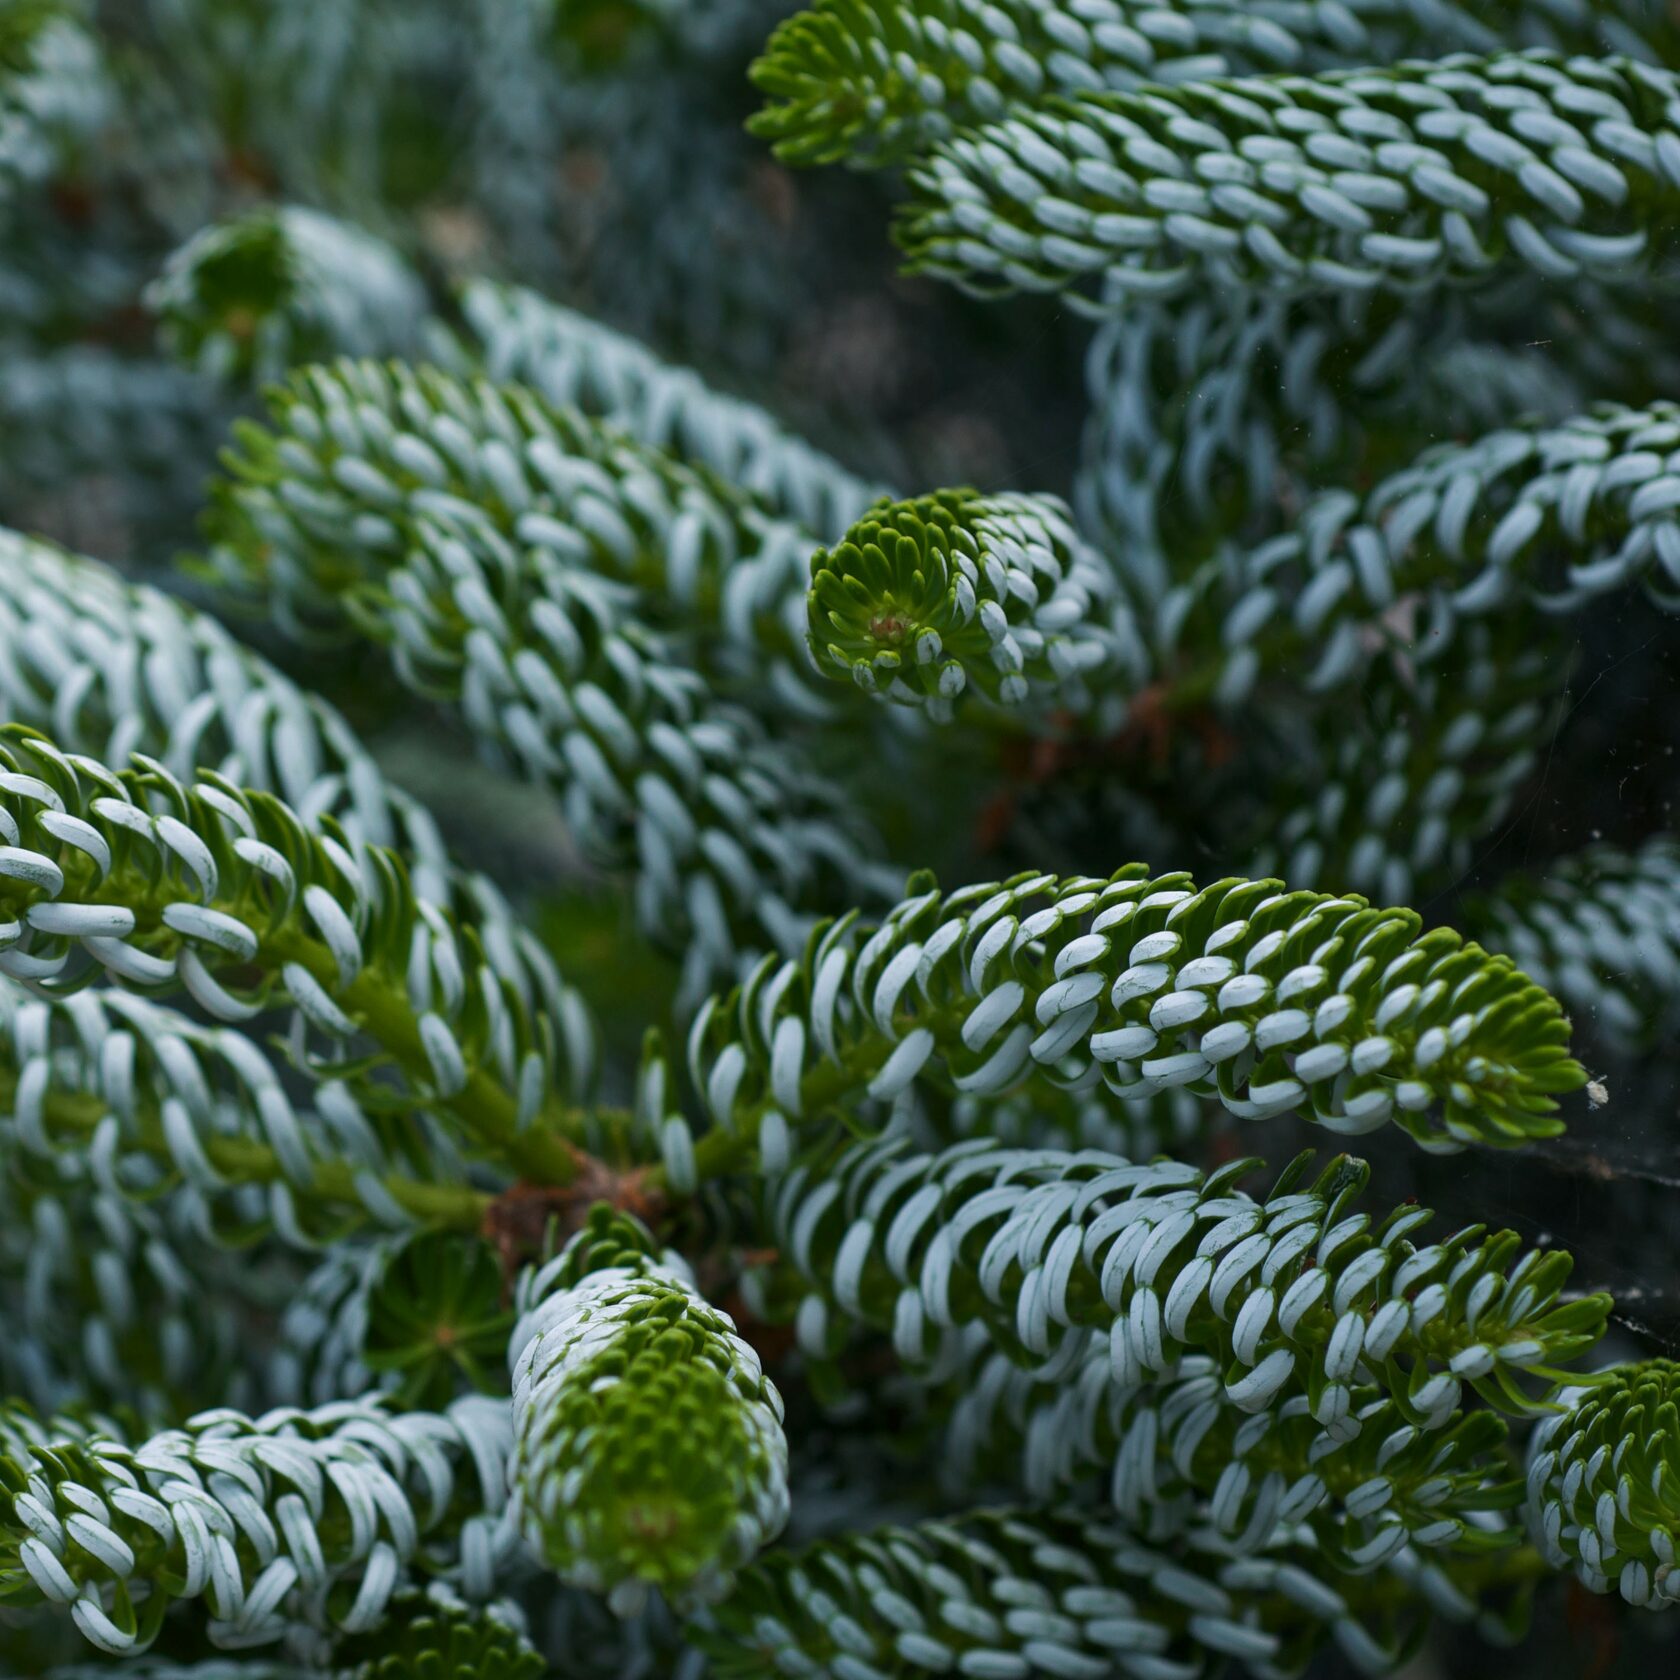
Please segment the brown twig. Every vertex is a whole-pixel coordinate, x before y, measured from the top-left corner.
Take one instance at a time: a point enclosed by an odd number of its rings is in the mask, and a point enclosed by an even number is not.
[[[496,1249],[508,1287],[520,1269],[581,1229],[592,1206],[604,1202],[653,1226],[665,1215],[667,1204],[663,1194],[648,1184],[649,1170],[645,1165],[625,1170],[613,1168],[593,1157],[582,1157],[576,1177],[564,1186],[518,1183],[497,1196],[486,1208],[480,1232]]]

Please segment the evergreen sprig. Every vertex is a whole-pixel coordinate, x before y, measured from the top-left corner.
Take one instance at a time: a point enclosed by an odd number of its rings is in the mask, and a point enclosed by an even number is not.
[[[89,758],[67,756],[34,731],[12,724],[0,735],[0,971],[52,990],[72,991],[98,973],[144,992],[182,991],[220,1021],[243,1024],[268,1008],[289,1008],[300,1060],[311,1061],[310,1039],[326,1040],[317,1077],[346,1073],[360,1102],[427,1108],[452,1122],[473,1145],[548,1181],[565,1182],[575,1168],[558,1103],[562,1046],[547,1014],[489,962],[487,946],[438,907],[417,899],[395,854],[353,845],[330,819],[312,827],[273,796],[249,793],[213,774],[189,788],[153,761],[121,774]],[[373,1055],[356,1065],[358,1037]]]
[[[789,1667],[829,1680],[867,1672],[900,1680],[932,1670],[1009,1680],[1061,1680],[1117,1674],[1132,1680],[1211,1676],[1235,1661],[1263,1676],[1296,1675],[1326,1635],[1367,1675],[1386,1674],[1402,1659],[1416,1634],[1417,1589],[1404,1581],[1370,1584],[1331,1575],[1311,1553],[1286,1550],[1236,1561],[1192,1540],[1151,1544],[1114,1522],[1076,1511],[993,1511],[833,1542],[763,1561],[745,1576],[737,1594],[720,1608],[716,1633],[701,1637],[718,1673],[734,1680],[785,1673]]]
[[[1221,881],[1200,889],[1185,875],[1154,877],[1137,864],[1104,879],[1030,874],[944,894],[924,880],[876,927],[847,917],[816,934],[803,960],[763,964],[735,994],[713,998],[697,1018],[689,1044],[690,1075],[718,1129],[699,1146],[703,1168],[737,1160],[753,1144],[769,1164],[785,1157],[792,1131],[866,1099],[885,1103],[921,1079],[981,1098],[1002,1095],[1035,1077],[1066,1085],[1102,1085],[1123,1098],[1181,1086],[1216,1098],[1240,1118],[1258,1119],[1296,1109],[1337,1133],[1358,1135],[1393,1120],[1428,1149],[1454,1149],[1470,1142],[1513,1144],[1557,1132],[1555,1095],[1579,1088],[1586,1076],[1566,1052],[1567,1026],[1556,1003],[1508,962],[1439,929],[1423,935],[1413,913],[1261,882]]]
[[[204,1228],[239,1246],[271,1230],[301,1248],[341,1241],[364,1229],[476,1229],[488,1198],[468,1183],[450,1138],[382,1104],[359,1101],[349,1084],[328,1078],[316,1090],[317,1109],[302,1107],[288,1090],[282,1069],[239,1031],[199,1024],[180,1012],[116,989],[85,990],[60,999],[34,999],[0,981],[0,1103],[6,1146],[0,1154],[25,1184],[43,1169],[53,1169],[67,1182],[88,1172],[106,1193],[141,1204],[183,1188],[191,1191]]]
[[[210,519],[212,572],[234,598],[270,604],[302,641],[342,638],[347,624],[366,623],[377,579],[402,567],[421,530],[439,529],[471,545],[499,582],[492,596],[518,595],[516,577],[500,581],[520,557],[552,560],[632,586],[640,615],[664,633],[687,631],[702,655],[709,640],[777,656],[803,642],[799,603],[811,539],[804,528],[771,514],[753,494],[710,469],[638,439],[617,420],[595,419],[567,403],[552,404],[530,387],[452,375],[434,367],[343,361],[298,370],[269,396],[270,426],[241,426]],[[346,521],[358,532],[353,554],[331,554]]]
[[[1553,426],[1509,427],[1466,445],[1443,445],[1427,451],[1410,467],[1385,478],[1364,500],[1329,494],[1305,509],[1294,532],[1258,548],[1246,563],[1251,582],[1227,623],[1227,640],[1236,642],[1239,619],[1249,643],[1265,637],[1271,612],[1288,601],[1294,630],[1324,648],[1309,682],[1322,683],[1350,665],[1362,618],[1410,604],[1438,648],[1455,617],[1493,614],[1527,598],[1557,613],[1637,582],[1667,604],[1680,568],[1680,408],[1663,402],[1646,409],[1600,409]]]
[[[508,1443],[505,1406],[467,1399],[443,1414],[389,1415],[376,1406],[346,1403],[309,1413],[279,1411],[254,1420],[229,1412],[208,1412],[185,1426],[138,1442],[82,1431],[23,1444],[9,1431],[0,1466],[0,1596],[13,1603],[58,1605],[90,1643],[116,1656],[143,1651],[154,1641],[172,1601],[205,1599],[209,1640],[231,1650],[272,1644],[296,1621],[357,1632],[377,1624],[399,1582],[416,1571],[453,1573],[479,1593],[495,1557]]]
[[[1651,57],[1650,41],[1672,39],[1672,28],[1653,5],[1590,3],[1566,7],[1512,0],[1489,10],[1417,0],[1360,0],[1352,6],[1196,0],[1163,6],[1135,0],[1076,0],[1066,6],[1027,0],[820,0],[778,26],[751,75],[769,102],[749,124],[788,163],[875,167],[907,163],[952,134],[1067,95],[1202,83],[1227,77],[1390,61],[1409,52],[1489,51],[1506,41],[1578,51],[1613,50]]]
[[[1680,1522],[1675,1479],[1680,1475],[1680,1366],[1661,1358],[1615,1368],[1601,1386],[1566,1395],[1558,1412],[1543,1421],[1532,1437],[1528,1478],[1530,1519],[1537,1541],[1555,1568],[1573,1568],[1578,1579],[1594,1593],[1617,1591],[1631,1604],[1661,1608],[1680,1597],[1680,1576],[1675,1569],[1675,1531]]]
[[[1076,532],[1068,510],[1054,498],[996,495],[958,489],[908,502],[880,502],[848,530],[842,544],[814,555],[808,603],[811,645],[820,669],[887,698],[920,707],[947,721],[958,699],[969,691],[1006,708],[1035,704],[1083,712],[1093,704],[1091,686],[1122,672],[1130,690],[1141,686],[1148,669],[1146,651],[1112,575]]]
[[[650,1237],[625,1216],[607,1218],[602,1209],[549,1266],[521,1280],[522,1316],[508,1348],[514,1386],[515,1454],[511,1473],[529,1543],[563,1579],[605,1594],[620,1613],[635,1611],[653,1586],[683,1601],[714,1599],[727,1591],[733,1572],[778,1534],[788,1518],[787,1456],[780,1397],[728,1316],[702,1301],[683,1270],[654,1257]]]
[[[606,864],[630,868],[640,924],[656,941],[686,954],[693,982],[727,971],[739,950],[797,944],[806,914],[846,887],[871,889],[858,823],[830,789],[742,710],[719,701],[678,652],[640,622],[636,596],[680,572],[718,599],[736,581],[727,564],[764,523],[748,499],[577,415],[551,409],[525,390],[364,363],[307,371],[274,400],[278,432],[245,427],[220,503],[213,563],[223,580],[255,591],[296,631],[368,638],[389,647],[395,672],[415,692],[454,699],[470,729],[531,779],[554,788],[576,838]],[[348,527],[359,534],[349,551],[338,535]]]
[[[1251,547],[1229,544],[1175,579],[1109,571],[1080,539],[1054,501],[950,492],[873,511],[840,548],[814,559],[809,611],[818,665],[894,696],[945,707],[977,671],[1000,699],[1039,691],[1074,710],[1098,700],[1123,709],[1158,683],[1166,705],[1180,707],[1210,698],[1235,711],[1276,671],[1310,693],[1336,694],[1364,676],[1384,639],[1425,661],[1466,649],[1462,625],[1530,608],[1559,616],[1635,583],[1669,607],[1680,575],[1680,408],[1663,401],[1641,409],[1603,407],[1556,423],[1506,427],[1466,444],[1433,445],[1361,497],[1339,490],[1315,496],[1281,533]],[[1532,641],[1534,630],[1501,627],[1495,655],[1470,642],[1467,656],[1479,662],[1467,688],[1505,692],[1513,705],[1534,696],[1510,647]]]
[[[984,1323],[988,1342],[1041,1369],[1044,1381],[1077,1365],[1087,1330],[1106,1338],[1113,1379],[1120,1391],[1172,1377],[1186,1352],[1204,1351],[1224,1377],[1224,1396],[1242,1413],[1261,1413],[1303,1396],[1308,1417],[1335,1442],[1361,1433],[1356,1398],[1382,1389],[1407,1424],[1440,1429],[1463,1403],[1466,1383],[1489,1407],[1521,1417],[1544,1409],[1567,1365],[1593,1345],[1611,1303],[1605,1294],[1562,1301],[1571,1261],[1563,1252],[1521,1254],[1517,1235],[1470,1228],[1420,1248],[1410,1238],[1431,1214],[1405,1205],[1381,1221],[1353,1210],[1369,1176],[1365,1163],[1341,1157],[1310,1179],[1311,1156],[1300,1158],[1261,1202],[1234,1187],[1257,1163],[1240,1160],[1210,1175],[1167,1161],[1141,1167],[1095,1151],[1005,1150],[979,1139],[933,1156],[913,1156],[893,1142],[855,1144],[770,1184],[769,1226],[784,1260],[802,1282],[792,1290],[802,1342],[813,1355],[831,1357],[843,1347],[848,1320],[891,1331],[900,1356],[927,1365],[964,1324]]]
[[[276,794],[310,820],[330,815],[353,839],[401,851],[422,897],[445,905],[481,927],[501,971],[543,1001],[564,1031],[569,1061],[586,1085],[593,1060],[591,1024],[581,1000],[568,988],[493,881],[454,867],[431,812],[386,777],[342,714],[235,640],[218,621],[155,589],[127,582],[105,566],[40,541],[0,530],[0,698],[7,720],[48,731],[64,750],[121,765],[135,752],[157,760],[183,782],[201,768],[213,769],[253,791]]]
[[[1233,1555],[1257,1556],[1287,1540],[1306,1538],[1326,1564],[1358,1575],[1423,1558],[1450,1572],[1462,1559],[1511,1550],[1521,1539],[1511,1515],[1521,1499],[1521,1482],[1498,1416],[1477,1409],[1428,1427],[1408,1420],[1394,1402],[1366,1389],[1350,1418],[1359,1431],[1350,1441],[1330,1442],[1298,1395],[1261,1414],[1245,1414],[1225,1399],[1217,1360],[1186,1355],[1170,1383],[1130,1389],[1112,1379],[1105,1349],[1097,1342],[1066,1380],[1040,1383],[999,1352],[961,1373],[944,1443],[953,1484],[1017,1486],[1038,1500],[1060,1498],[1089,1485],[1104,1490],[1120,1521],[1137,1531],[1194,1529]]]
[[[1657,248],[1680,207],[1680,87],[1674,71],[1624,58],[1587,59],[1513,53],[1338,72],[1082,96],[1002,118],[944,143],[910,172],[912,195],[897,231],[912,266],[977,292],[1064,291],[1071,306],[1097,315],[1205,284],[1288,294],[1379,289],[1404,291],[1483,280],[1509,264],[1556,282],[1626,274]]]

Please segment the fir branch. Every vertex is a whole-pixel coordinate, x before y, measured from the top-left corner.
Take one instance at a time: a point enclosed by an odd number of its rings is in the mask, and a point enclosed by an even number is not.
[[[797,944],[809,913],[844,893],[878,888],[859,830],[835,794],[744,713],[714,698],[701,677],[639,623],[633,599],[612,577],[651,582],[680,560],[721,586],[720,549],[707,542],[708,511],[729,503],[722,488],[600,426],[546,407],[530,392],[368,364],[346,364],[303,374],[275,403],[283,435],[247,428],[220,501],[214,562],[223,580],[256,589],[293,628],[369,636],[390,646],[396,674],[415,691],[456,699],[471,730],[532,779],[555,790],[577,839],[604,862],[631,872],[640,922],[650,937],[687,955],[691,987],[730,968],[739,950]],[[736,510],[750,526],[753,509],[737,499]]]
[[[306,1061],[312,1033],[333,1047],[317,1075],[346,1075],[359,1102],[423,1108],[449,1119],[475,1147],[543,1182],[566,1183],[578,1166],[555,1085],[559,1048],[552,1023],[493,967],[475,931],[415,895],[396,854],[351,843],[330,819],[311,826],[273,796],[247,793],[213,774],[189,788],[153,762],[120,774],[87,757],[69,758],[35,732],[12,725],[0,731],[0,864],[0,971],[50,990],[73,990],[101,969],[114,981],[146,991],[183,990],[219,1020],[241,1024],[269,1007],[290,1008],[298,1056]],[[372,1062],[355,1062],[357,1037],[374,1047]]]
[[[1451,1570],[1456,1560],[1509,1549],[1521,1539],[1508,1515],[1521,1501],[1521,1479],[1504,1445],[1505,1427],[1493,1413],[1477,1410],[1422,1427],[1376,1389],[1363,1389],[1348,1420],[1359,1429],[1352,1441],[1332,1442],[1312,1419],[1303,1396],[1249,1416],[1228,1402],[1216,1360],[1186,1355],[1169,1383],[1129,1389],[1112,1378],[1107,1349],[1097,1340],[1067,1378],[1042,1383],[997,1352],[951,1382],[962,1387],[948,1426],[952,1479],[963,1486],[1021,1485],[1036,1499],[1064,1498],[1089,1484],[1104,1487],[1119,1519],[1136,1532],[1196,1530],[1233,1555],[1254,1555],[1285,1541],[1307,1539],[1331,1568],[1364,1574],[1412,1556]]]
[[[1308,682],[1320,686],[1351,661],[1360,616],[1427,604],[1435,646],[1443,645],[1454,618],[1497,612],[1526,597],[1550,612],[1572,611],[1611,591],[1640,583],[1663,605],[1680,598],[1680,406],[1664,402],[1639,410],[1606,405],[1554,425],[1505,428],[1467,445],[1443,445],[1425,452],[1412,467],[1389,476],[1363,500],[1328,492],[1305,511],[1294,534],[1254,551],[1247,599],[1232,607],[1256,637],[1276,605],[1290,601],[1293,628],[1325,649]]]
[[[393,1603],[391,1616],[375,1634],[347,1641],[333,1655],[341,1667],[342,1680],[540,1680],[549,1667],[527,1638],[516,1615],[493,1606],[475,1609],[440,1583],[433,1583],[424,1594],[403,1595]]]
[[[1595,1036],[1624,1054],[1648,1047],[1671,1029],[1680,1000],[1680,842],[1660,834],[1633,851],[1597,844],[1544,870],[1506,877],[1494,893],[1469,900],[1464,914],[1494,947],[1508,952],[1579,1017],[1586,1017]]]
[[[843,1680],[865,1670],[898,1680],[940,1669],[1006,1680],[1048,1680],[1121,1674],[1129,1680],[1213,1676],[1235,1660],[1266,1676],[1297,1673],[1327,1634],[1366,1674],[1386,1673],[1402,1660],[1417,1630],[1418,1592],[1401,1578],[1364,1582],[1336,1576],[1309,1552],[1284,1549],[1253,1559],[1233,1560],[1192,1536],[1151,1545],[1112,1521],[1077,1511],[997,1511],[819,1544],[802,1553],[777,1553],[757,1564],[715,1616],[715,1631],[697,1635],[721,1680],[777,1675],[794,1667],[818,1680]],[[1460,1573],[1467,1585],[1521,1584],[1536,1574],[1532,1553],[1517,1553]]]
[[[79,9],[63,0],[25,0],[9,5],[0,21],[0,212],[8,211],[17,196],[47,180],[78,145],[90,139],[110,115],[112,93],[98,45],[77,15]]]
[[[1431,1214],[1406,1204],[1379,1222],[1351,1210],[1370,1173],[1364,1162],[1339,1157],[1309,1183],[1310,1155],[1299,1158],[1262,1202],[1233,1188],[1257,1163],[1241,1160],[1210,1175],[1167,1161],[1144,1167],[1093,1151],[1005,1150],[978,1139],[936,1155],[912,1156],[893,1142],[853,1144],[768,1186],[767,1221],[780,1255],[804,1285],[794,1289],[801,1341],[811,1355],[831,1358],[844,1342],[848,1320],[891,1330],[901,1358],[928,1366],[961,1325],[983,1322],[988,1340],[1049,1380],[1079,1366],[1088,1330],[1107,1340],[1114,1382],[1121,1391],[1172,1376],[1182,1355],[1201,1350],[1222,1374],[1223,1395],[1242,1413],[1291,1412],[1288,1402],[1305,1397],[1309,1446],[1355,1438],[1368,1389],[1380,1389],[1408,1425],[1442,1429],[1463,1402],[1466,1382],[1489,1407],[1521,1417],[1543,1410],[1568,1364],[1589,1349],[1602,1331],[1609,1296],[1561,1301],[1571,1262],[1564,1251],[1523,1253],[1515,1232],[1486,1236],[1475,1226],[1421,1249],[1409,1239]]]
[[[1493,51],[1510,44],[1661,58],[1651,43],[1672,44],[1673,26],[1656,5],[1633,0],[1559,8],[1539,0],[1510,0],[1484,7],[1416,0],[1356,0],[1350,5],[1217,0],[1079,0],[1059,6],[1036,0],[818,0],[780,24],[751,73],[768,102],[748,126],[790,164],[837,163],[866,168],[906,163],[958,131],[1043,105],[1057,95],[1178,85],[1226,77],[1392,61],[1411,52]]]
[[[507,1543],[498,1536],[508,1442],[506,1403],[470,1399],[441,1414],[388,1415],[372,1404],[342,1404],[311,1413],[281,1411],[253,1420],[232,1412],[212,1412],[134,1445],[98,1433],[24,1447],[10,1440],[0,1463],[0,1595],[12,1603],[60,1605],[89,1643],[115,1656],[145,1651],[173,1601],[205,1599],[211,1643],[236,1650],[274,1643],[295,1623],[360,1631],[377,1623],[396,1588],[413,1572],[455,1574],[480,1595]]]
[[[216,383],[258,384],[278,379],[294,364],[340,355],[362,356],[413,353],[421,344],[431,308],[424,285],[393,247],[351,224],[307,207],[284,205],[253,210],[204,227],[174,252],[144,294],[144,303],[158,320],[161,343],[169,353]]]
[[[1086,354],[1086,381],[1091,404],[1073,499],[1082,523],[1112,555],[1124,555],[1131,586],[1158,600],[1220,538],[1252,543],[1270,535],[1309,499],[1314,483],[1345,482],[1409,464],[1428,437],[1476,436],[1520,420],[1559,421],[1579,411],[1606,382],[1575,377],[1544,349],[1501,344],[1462,294],[1434,295],[1428,302],[1350,292],[1295,300],[1243,292],[1138,304],[1101,323]],[[1544,288],[1524,287],[1511,312],[1543,308]]]
[[[771,514],[812,532],[818,540],[838,537],[884,491],[811,446],[763,408],[709,387],[695,371],[661,361],[643,343],[526,289],[477,279],[463,287],[458,304],[491,379],[530,386],[548,403],[599,418],[691,467],[708,470],[757,497]]]
[[[819,670],[887,698],[920,707],[947,722],[958,699],[970,691],[999,706],[1089,710],[1108,679],[1121,672],[1130,692],[1144,685],[1149,671],[1147,651],[1112,574],[1078,536],[1066,507],[1054,498],[955,490],[911,501],[877,503],[834,548],[814,555],[808,605],[810,645]]]
[[[68,751],[123,763],[134,752],[146,753],[182,779],[207,766],[254,791],[274,792],[308,815],[331,814],[360,839],[402,850],[433,897],[445,892],[448,865],[438,828],[423,807],[387,782],[345,718],[239,643],[211,617],[147,585],[130,583],[108,567],[36,539],[0,530],[0,705],[7,721],[50,730]]]
[[[944,895],[922,878],[877,928],[849,918],[821,930],[801,962],[765,962],[736,993],[712,999],[696,1020],[689,1042],[690,1076],[717,1127],[697,1147],[701,1175],[740,1161],[754,1146],[770,1171],[787,1159],[792,1132],[869,1098],[886,1103],[919,1079],[977,1096],[1001,1095],[1037,1077],[1080,1088],[1101,1083],[1122,1099],[1180,1086],[1217,1098],[1236,1115],[1256,1120],[1296,1109],[1339,1134],[1363,1134],[1393,1120],[1429,1150],[1514,1143],[1559,1132],[1554,1095],[1579,1088],[1586,1076],[1566,1052],[1567,1026],[1556,1003],[1510,964],[1442,929],[1423,935],[1412,911],[1371,909],[1362,899],[1283,891],[1277,882],[1228,880],[1200,889],[1184,874],[1153,878],[1136,864],[1105,880],[1029,874]]]
[[[477,932],[486,960],[527,1010],[546,1015],[556,1033],[555,1079],[572,1101],[583,1100],[594,1082],[597,1032],[587,1007],[492,881],[454,866],[429,811],[386,779],[343,716],[234,640],[215,620],[151,588],[128,584],[107,568],[41,542],[0,530],[0,716],[48,731],[65,751],[119,764],[141,752],[184,781],[206,765],[250,792],[276,793],[310,821],[332,817],[353,841],[396,849],[411,870],[418,899],[444,907]]]
[[[1026,290],[1066,292],[1070,307],[1098,315],[1205,284],[1291,294],[1376,289],[1407,291],[1481,280],[1510,265],[1554,282],[1626,273],[1649,254],[1680,211],[1680,129],[1675,128],[1676,73],[1624,58],[1593,60],[1504,53],[1303,77],[1284,76],[1058,100],[954,138],[915,168],[898,236],[914,271],[935,274],[980,295]]]
[[[441,1407],[459,1391],[502,1392],[501,1371],[513,1322],[502,1267],[490,1243],[476,1232],[468,1234],[426,1232],[400,1240],[383,1259],[368,1296],[368,1329],[360,1356],[371,1370],[389,1377],[387,1389],[402,1407],[423,1410]]]
[[[1564,1395],[1559,1411],[1542,1422],[1531,1439],[1528,1479],[1530,1521],[1537,1543],[1554,1568],[1572,1568],[1583,1585],[1597,1594],[1616,1591],[1631,1604],[1662,1609],[1680,1596],[1680,1572],[1675,1569],[1677,1451],[1680,1447],[1680,1365],[1659,1359],[1614,1368],[1601,1385]]]
[[[329,1078],[316,1091],[320,1112],[299,1111],[270,1060],[240,1032],[201,1025],[170,1009],[118,991],[90,990],[59,1000],[28,999],[0,981],[0,1164],[22,1175],[47,1167],[68,1179],[93,1171],[104,1189],[139,1203],[190,1188],[205,1228],[240,1246],[271,1230],[302,1248],[339,1241],[368,1227],[477,1230],[490,1197],[468,1185],[446,1135],[427,1137],[411,1116],[361,1106],[350,1086]],[[245,1193],[257,1185],[266,1193],[255,1211]]]
[[[1276,774],[1259,778],[1262,794],[1248,825],[1261,839],[1246,864],[1254,874],[1277,873],[1299,887],[1333,886],[1368,893],[1384,902],[1416,902],[1438,887],[1461,879],[1473,863],[1474,848],[1502,823],[1556,735],[1570,658],[1525,602],[1522,610],[1468,624],[1457,634],[1450,654],[1416,667],[1396,650],[1372,663],[1350,695],[1335,695],[1300,728],[1279,730]],[[1472,920],[1479,944],[1511,957],[1538,985],[1557,993],[1551,974],[1529,962],[1527,950]]]
[[[212,573],[233,599],[273,608],[300,641],[333,640],[369,609],[370,583],[401,568],[420,531],[437,527],[475,546],[498,575],[517,568],[515,556],[544,557],[632,586],[639,613],[662,632],[686,631],[702,664],[707,640],[763,660],[803,644],[802,592],[812,539],[804,529],[768,514],[754,496],[713,471],[637,441],[619,426],[549,402],[527,387],[396,364],[339,362],[301,370],[269,396],[270,425],[240,427],[209,517]],[[353,548],[343,547],[343,524],[356,530]]]
[[[787,1458],[780,1397],[729,1317],[701,1300],[680,1261],[657,1259],[645,1230],[601,1208],[554,1261],[520,1281],[521,1318],[508,1348],[514,1386],[515,1448],[512,1477],[527,1541],[564,1580],[605,1593],[620,1614],[635,1614],[652,1586],[680,1601],[710,1600],[726,1593],[734,1572],[780,1531],[788,1517]]]

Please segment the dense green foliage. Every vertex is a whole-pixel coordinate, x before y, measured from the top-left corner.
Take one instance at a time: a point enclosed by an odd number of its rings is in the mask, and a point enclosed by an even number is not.
[[[1665,0],[813,0],[0,0],[0,1680],[913,1680],[1181,1680],[1394,1670],[1433,1638],[1443,1674],[1587,1593],[1629,1646],[1679,1593],[1680,1368],[1671,1364],[1673,1029],[1680,1016],[1680,854],[1672,830],[1680,557],[1680,26]],[[1582,1655],[1566,1636],[1521,1659],[1535,1680]]]

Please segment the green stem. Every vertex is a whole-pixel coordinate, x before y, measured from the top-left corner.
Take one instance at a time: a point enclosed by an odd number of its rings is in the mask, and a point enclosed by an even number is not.
[[[432,1229],[476,1232],[493,1197],[468,1185],[441,1184],[397,1174],[380,1175],[379,1184],[402,1209]],[[274,1149],[250,1137],[214,1135],[200,1137],[201,1147],[214,1170],[231,1182],[270,1184],[289,1180]],[[89,1139],[111,1109],[94,1094],[50,1091],[43,1104],[43,1118],[49,1133]],[[304,1197],[365,1211],[353,1167],[344,1161],[317,1161],[308,1184],[295,1186]],[[162,1161],[172,1158],[156,1105],[147,1103],[140,1106],[135,1126],[126,1141]],[[16,1076],[0,1073],[0,1102],[9,1106],[16,1094]]]
[[[534,1122],[521,1131],[515,1097],[482,1066],[471,1071],[464,1086],[452,1096],[434,1102],[529,1182],[553,1185],[570,1184],[582,1165],[582,1151],[564,1135],[569,1110],[550,1092]],[[433,1075],[406,989],[375,968],[364,968],[350,985],[334,994],[336,1002],[387,1052],[409,1078],[425,1084]],[[276,970],[285,962],[297,961],[330,992],[338,981],[336,960],[325,947],[288,929],[260,940],[258,961]]]

